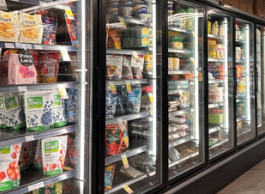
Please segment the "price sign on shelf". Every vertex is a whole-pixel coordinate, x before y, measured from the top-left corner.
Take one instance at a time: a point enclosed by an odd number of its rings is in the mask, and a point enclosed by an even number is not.
[[[35,140],[34,136],[32,135],[28,135],[30,136],[26,136],[25,139],[27,141],[31,141]]]
[[[126,154],[122,154],[124,155],[121,155],[122,161],[125,169],[129,168],[129,165]]]
[[[31,191],[44,187],[44,183],[42,182],[38,183],[37,183],[33,185],[29,186],[28,187],[28,191]]]
[[[18,91],[21,91],[19,92],[23,91],[27,91],[27,86],[18,86]]]
[[[63,85],[59,84],[57,86],[59,90],[60,96],[61,94],[61,99],[68,99],[68,97],[69,99],[68,94],[65,87]]]
[[[132,194],[133,192],[131,188],[129,186],[125,185],[124,184],[123,188],[128,194]]]
[[[112,94],[116,94],[117,92],[116,93],[116,88],[113,82],[109,82],[110,89],[112,93]]]
[[[130,82],[126,80],[125,82],[128,93],[132,93]]]
[[[5,43],[5,48],[15,48],[14,45],[14,43]]]
[[[69,7],[65,9],[65,12],[67,16],[69,19],[74,20],[75,19],[73,14],[70,8],[71,7]]]

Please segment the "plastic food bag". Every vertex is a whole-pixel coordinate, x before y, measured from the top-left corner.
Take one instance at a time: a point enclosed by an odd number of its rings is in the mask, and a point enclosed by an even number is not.
[[[131,57],[133,56],[127,55],[123,55],[122,68],[122,79],[133,79],[133,78],[132,70],[130,65]]]
[[[56,182],[58,183],[49,184],[51,185],[46,185],[46,186],[33,191],[32,194],[62,194],[62,182]]]
[[[64,163],[67,147],[67,135],[63,136],[61,136],[44,139],[42,141],[42,151],[43,165],[43,169],[44,175],[49,176],[53,176],[62,173],[64,165]]]
[[[0,147],[0,191],[4,191],[18,187],[20,184],[20,169],[18,163],[20,155],[21,149],[21,144],[12,144],[14,145],[3,146],[5,147]]]
[[[35,51],[31,51],[34,59],[34,64],[36,72],[36,79],[37,83],[41,83],[42,82],[41,77],[41,57],[40,55],[37,51],[33,50]]]
[[[66,116],[67,124],[74,124],[76,122],[77,116],[77,100],[78,90],[75,88],[72,88],[68,89],[68,96],[69,98],[65,100],[65,112]]]
[[[53,92],[54,92],[54,96],[53,113],[53,119],[54,127],[61,127],[66,126],[65,111],[64,100],[62,99],[58,89],[54,89]]]
[[[144,62],[145,55],[138,55],[137,57],[133,55],[131,59],[131,61],[130,65],[132,70],[134,80],[135,79],[143,79],[143,75],[142,74],[143,70]]]
[[[46,54],[45,52],[41,58],[42,64],[41,63],[41,68],[42,82],[45,83],[53,83],[57,82],[57,78],[59,66],[59,62],[61,55],[59,52],[47,52]]]
[[[122,78],[122,55],[106,55],[106,79],[109,80],[118,80]]]
[[[145,174],[141,172],[134,168],[130,166],[128,168],[124,168],[124,166],[122,166],[120,172],[124,173],[126,175],[131,178],[136,178],[141,176]]]
[[[116,111],[117,95],[113,95],[111,91],[109,86],[106,86],[106,98],[105,115],[107,119],[112,118],[113,118],[116,112]]]
[[[109,165],[105,167],[105,171],[104,182],[105,188],[104,190],[106,191],[111,189],[112,188],[112,184],[114,176],[115,166],[116,165],[113,164]]]
[[[77,163],[77,159],[78,153],[76,146],[77,140],[78,139],[74,136],[69,135],[67,140],[68,150],[67,148],[69,159],[70,164],[72,164],[72,165]]]
[[[141,86],[140,84],[134,84],[132,85],[131,86],[131,92],[127,92],[127,93],[126,110],[127,114],[131,114],[138,113],[140,112],[141,102],[142,91]]]
[[[121,86],[116,86],[117,97],[116,112],[115,116],[119,116],[127,114],[126,113],[125,107],[126,105],[126,101],[127,93],[125,85],[119,85]]]
[[[8,12],[0,11],[0,41],[7,42],[18,42],[19,32],[19,23],[18,12]]]
[[[42,152],[42,147],[41,140],[37,140],[37,145],[34,158],[33,165],[35,168],[41,169],[43,165]]]
[[[5,120],[5,109],[4,105],[3,96],[4,93],[0,93],[0,128],[4,129],[5,127],[6,129]]]
[[[18,162],[21,171],[23,171],[29,168],[30,160],[30,148],[31,150],[30,144],[31,146],[30,142],[24,142],[23,144],[22,142],[22,147],[20,156],[19,160],[19,164]]]
[[[79,39],[78,34],[79,36],[78,28],[79,30],[79,21],[69,19],[67,15],[65,15],[66,22],[68,30],[69,35],[73,46],[79,47],[80,46]]]
[[[34,140],[36,141],[30,141],[30,166],[33,166],[33,164],[35,156],[38,143],[38,140]]]
[[[54,99],[53,92],[52,90],[49,90],[45,91],[29,91],[25,92],[25,97],[24,95],[25,100],[25,104],[26,122],[27,129],[30,131],[41,131],[51,129],[53,126],[53,118],[52,118]]]
[[[21,101],[21,97],[19,93],[20,92],[14,92],[12,93],[6,93],[3,95],[3,99],[5,104],[5,122],[6,128],[10,129],[14,129],[16,130],[24,127],[25,125],[25,116],[24,112],[22,108]]]
[[[117,155],[121,153],[123,142],[124,135],[124,131],[121,130],[119,125],[116,123],[117,124],[112,124],[106,125],[105,135],[106,149],[108,155]]]

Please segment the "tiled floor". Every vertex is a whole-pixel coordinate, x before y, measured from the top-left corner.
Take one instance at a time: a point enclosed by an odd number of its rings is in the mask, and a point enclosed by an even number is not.
[[[258,164],[242,175],[222,190],[217,193],[218,194],[265,194],[265,160],[264,160]]]

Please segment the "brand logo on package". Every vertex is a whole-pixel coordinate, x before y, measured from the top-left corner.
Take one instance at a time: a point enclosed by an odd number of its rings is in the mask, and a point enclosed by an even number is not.
[[[23,50],[19,52],[19,61],[22,65],[26,66],[30,66],[33,65],[33,56],[30,52],[26,50]]]

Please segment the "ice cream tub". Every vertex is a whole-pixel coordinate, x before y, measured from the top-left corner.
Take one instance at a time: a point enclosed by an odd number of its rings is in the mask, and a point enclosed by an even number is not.
[[[111,14],[117,15],[118,13],[118,8],[108,8],[108,13]]]
[[[168,10],[171,10],[172,12],[173,8],[173,2],[169,1],[168,2]]]
[[[127,7],[133,7],[133,2],[132,1],[129,1],[121,3],[121,7],[124,7],[122,8]]]
[[[139,5],[135,7],[134,8],[134,14],[135,16],[142,15],[147,15],[148,13],[148,7],[145,5]]]
[[[144,5],[144,1],[142,0],[134,0],[134,5],[135,7],[140,5]]]
[[[133,8],[131,7],[124,7],[120,9],[120,14],[125,17],[131,17],[133,14]]]

